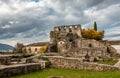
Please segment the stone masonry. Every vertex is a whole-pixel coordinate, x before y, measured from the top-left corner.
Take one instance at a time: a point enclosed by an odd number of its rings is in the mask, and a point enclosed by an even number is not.
[[[37,71],[41,69],[41,67],[40,63],[32,63],[28,64],[24,64],[16,65],[8,66],[0,68],[0,77],[3,78],[9,77],[15,75],[23,74],[28,73],[35,71]]]
[[[117,67],[116,67],[109,65],[101,64],[90,62],[82,62],[81,59],[68,57],[58,56],[43,56],[47,58],[48,58],[51,63],[52,67],[60,68],[73,69],[82,70],[86,70],[101,71],[120,71],[120,69]]]
[[[0,55],[0,65],[10,65],[11,61],[11,57],[6,55]]]
[[[90,39],[86,39],[82,38],[82,32],[81,25],[65,25],[67,26],[62,26],[54,27],[54,30],[50,32],[50,45],[48,47],[48,52],[55,52],[61,54],[62,56],[73,57],[77,58],[81,58],[82,60],[93,61],[96,59],[97,60],[103,60],[105,58],[109,58],[110,56],[110,55],[107,49],[107,46],[103,43],[102,42]]]

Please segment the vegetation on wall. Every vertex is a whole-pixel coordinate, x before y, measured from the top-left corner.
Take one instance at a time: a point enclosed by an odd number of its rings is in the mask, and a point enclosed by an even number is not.
[[[88,39],[89,39],[102,40],[104,37],[104,31],[97,31],[93,29],[86,29],[88,30],[82,29],[82,37]]]
[[[43,46],[41,46],[40,51],[42,53],[44,53],[46,50],[48,46],[48,44],[47,44]]]

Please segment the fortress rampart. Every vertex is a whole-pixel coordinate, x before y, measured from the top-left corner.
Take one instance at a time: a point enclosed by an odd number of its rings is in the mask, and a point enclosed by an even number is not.
[[[54,31],[57,32],[64,32],[69,33],[69,32],[73,33],[77,33],[81,38],[81,25],[79,24],[75,25],[71,25],[61,26],[54,27]]]

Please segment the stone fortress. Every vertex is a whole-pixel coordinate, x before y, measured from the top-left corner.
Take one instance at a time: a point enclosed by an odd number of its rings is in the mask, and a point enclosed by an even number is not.
[[[54,27],[54,30],[50,32],[50,45],[48,47],[48,52],[54,52],[58,53],[63,56],[70,57],[80,58],[83,61],[91,61],[100,60],[104,60],[104,58],[108,58],[112,55],[110,55],[110,50],[109,50],[110,48],[108,47],[106,42],[103,43],[102,41],[98,41],[91,39],[86,39],[82,37],[82,30],[81,25],[77,24],[79,25],[70,25],[62,26]]]

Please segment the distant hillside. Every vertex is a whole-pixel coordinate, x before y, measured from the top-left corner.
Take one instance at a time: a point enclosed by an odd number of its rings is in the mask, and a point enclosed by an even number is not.
[[[9,45],[0,43],[0,51],[7,51],[15,49],[13,48],[15,47],[13,47]]]

